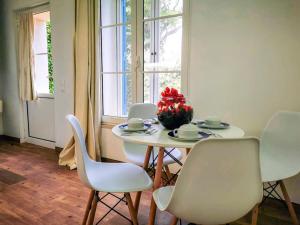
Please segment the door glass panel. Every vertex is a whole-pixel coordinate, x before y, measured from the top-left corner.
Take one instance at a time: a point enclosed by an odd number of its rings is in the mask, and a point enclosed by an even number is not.
[[[45,11],[45,12],[34,14],[33,18],[34,24],[34,39],[33,43],[34,55],[35,79],[35,83],[36,89],[38,94],[53,94],[54,92],[53,72],[52,55],[51,27],[50,18],[50,11]]]
[[[36,88],[38,93],[49,93],[49,89],[48,64],[48,55],[46,54],[42,54],[38,55],[35,55],[35,78]]]

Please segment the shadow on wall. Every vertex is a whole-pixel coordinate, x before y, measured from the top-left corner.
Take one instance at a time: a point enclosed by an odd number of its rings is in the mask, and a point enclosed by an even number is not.
[[[4,35],[4,32],[6,28],[6,23],[4,16],[5,7],[4,6],[4,0],[0,0],[0,135],[4,134],[3,133],[3,109],[2,105],[3,95],[4,75],[5,69],[6,71],[5,62],[5,55],[7,55],[8,54],[6,48],[3,47],[6,45],[6,39]]]

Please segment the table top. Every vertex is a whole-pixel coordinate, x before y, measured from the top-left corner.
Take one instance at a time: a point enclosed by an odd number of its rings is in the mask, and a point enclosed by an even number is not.
[[[123,132],[119,129],[120,124],[115,126],[112,129],[113,134],[124,141],[133,143],[140,144],[157,147],[164,147],[187,148],[191,148],[198,142],[189,142],[177,141],[168,137],[168,132],[170,132],[170,130],[168,130],[164,129],[161,125],[155,125],[157,124],[151,125],[156,129],[159,131],[151,135],[141,134],[126,135],[122,135]],[[244,137],[245,133],[241,128],[231,125],[228,129],[218,130],[213,130],[213,134],[214,133],[221,138],[239,138]]]

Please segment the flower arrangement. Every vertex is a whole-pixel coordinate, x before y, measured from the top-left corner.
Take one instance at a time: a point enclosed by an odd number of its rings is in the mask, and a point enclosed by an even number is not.
[[[178,92],[175,88],[171,88],[167,87],[166,88],[161,94],[161,99],[158,103],[158,119],[165,128],[170,129],[175,129],[181,126],[181,125],[190,123],[192,119],[193,115],[193,108],[190,106],[186,104],[186,100],[184,96]]]

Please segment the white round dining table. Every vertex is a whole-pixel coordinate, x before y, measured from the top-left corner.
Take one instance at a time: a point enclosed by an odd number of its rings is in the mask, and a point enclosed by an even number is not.
[[[146,170],[148,167],[151,154],[154,147],[159,147],[159,153],[158,151],[157,161],[154,180],[153,191],[157,189],[161,186],[161,182],[163,166],[163,161],[165,149],[166,147],[179,148],[185,148],[188,155],[190,149],[198,142],[178,141],[170,138],[168,135],[169,130],[164,129],[161,125],[152,125],[153,128],[157,130],[157,132],[152,134],[144,134],[138,133],[128,134],[123,132],[119,127],[122,124],[120,124],[113,127],[112,130],[113,134],[124,141],[148,146],[144,162],[144,169]],[[231,125],[228,129],[218,130],[206,130],[214,134],[208,138],[240,138],[244,136],[245,132],[241,128]],[[154,225],[155,223],[156,209],[157,207],[152,197],[150,208],[149,216],[148,225]],[[138,213],[139,204],[141,196],[141,191],[136,195],[134,207]]]
[[[134,133],[131,135],[123,132],[119,127],[122,124],[120,124],[113,127],[112,130],[113,134],[124,141],[133,143],[146,145],[156,147],[165,147],[182,148],[186,148],[191,149],[197,142],[182,141],[178,141],[171,139],[168,135],[169,130],[164,129],[161,125],[155,124],[151,126],[158,131],[152,135],[142,134],[136,134]],[[208,130],[216,135],[211,135],[216,138],[240,138],[244,136],[245,132],[241,128],[231,125],[228,129]],[[204,131],[208,129],[202,129]]]

